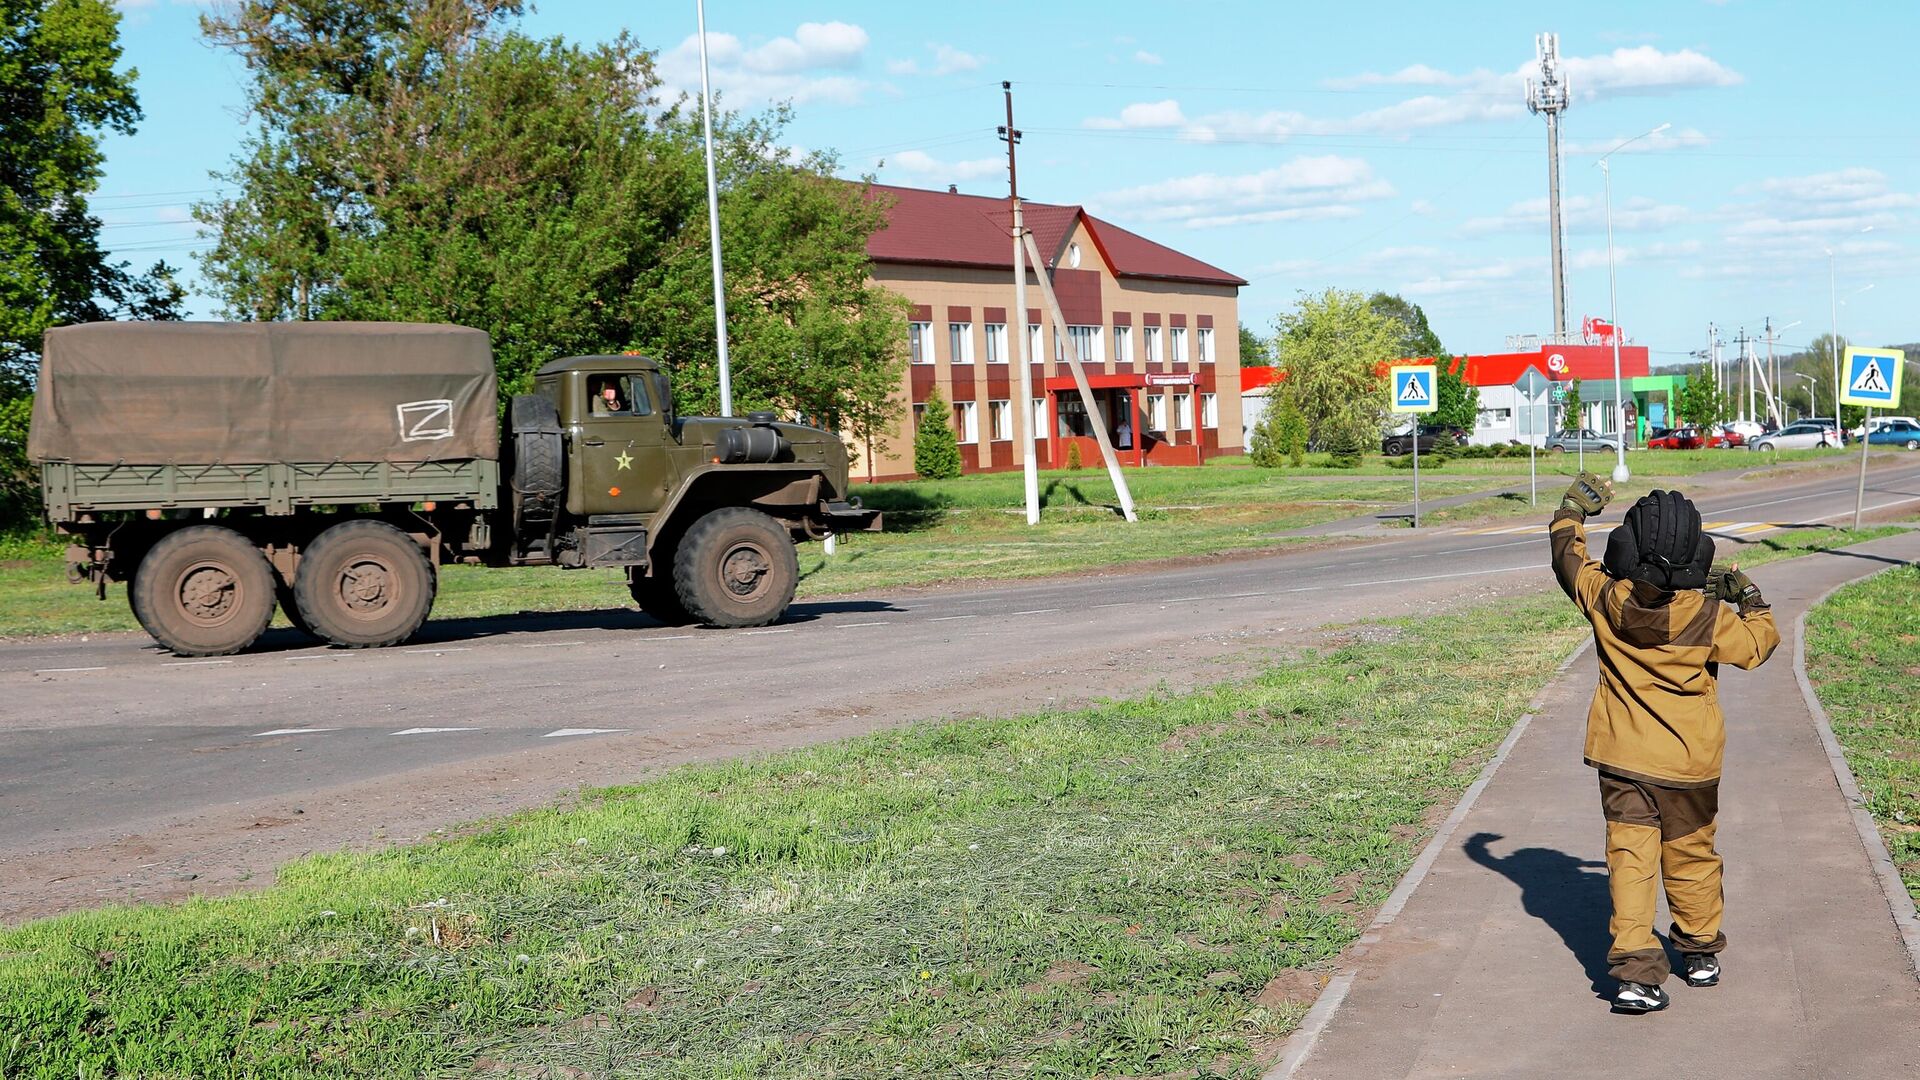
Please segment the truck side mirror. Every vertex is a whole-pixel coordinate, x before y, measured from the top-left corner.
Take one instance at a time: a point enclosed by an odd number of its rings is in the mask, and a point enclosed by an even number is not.
[[[664,372],[656,372],[653,376],[654,389],[658,403],[658,410],[664,421],[671,429],[676,423],[670,380]]]

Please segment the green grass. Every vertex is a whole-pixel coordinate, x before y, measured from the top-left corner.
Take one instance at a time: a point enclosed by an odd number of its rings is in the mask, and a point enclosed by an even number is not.
[[[1920,567],[1894,568],[1841,589],[1808,615],[1807,670],[1831,719],[1836,736],[1910,893],[1920,901],[1920,710],[1920,607]]]
[[[1261,676],[1211,689],[1063,712],[920,726],[753,762],[679,769],[646,784],[590,793],[575,808],[528,813],[429,845],[302,859],[259,895],[77,914],[0,932],[1,1077],[426,1076],[464,1068],[550,1076],[712,1077],[999,1076],[1085,1077],[1172,1072],[1251,1079],[1311,1001],[1322,973],[1358,933],[1488,753],[1582,632],[1560,597],[1539,595],[1450,616],[1349,628],[1319,652],[1279,659]]]

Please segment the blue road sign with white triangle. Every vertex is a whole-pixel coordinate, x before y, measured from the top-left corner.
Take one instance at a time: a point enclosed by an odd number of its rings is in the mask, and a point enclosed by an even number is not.
[[[1904,355],[1902,350],[1849,348],[1845,351],[1843,369],[1845,375],[1841,397],[1841,403],[1882,409],[1895,406],[1899,403]]]
[[[1434,383],[1436,374],[1436,365],[1403,365],[1390,367],[1389,373],[1392,396],[1392,411],[1398,413],[1431,413],[1437,409]]]

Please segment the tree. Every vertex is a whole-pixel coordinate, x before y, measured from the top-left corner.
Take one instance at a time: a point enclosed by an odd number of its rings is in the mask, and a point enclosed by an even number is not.
[[[1583,429],[1583,402],[1581,392],[1581,381],[1576,378],[1567,385],[1563,405],[1561,429],[1568,432],[1575,432]]]
[[[1239,326],[1239,344],[1240,366],[1245,367],[1268,367],[1273,365],[1273,346],[1270,340],[1262,336],[1242,322]]]
[[[1719,423],[1732,413],[1731,401],[1714,383],[1710,365],[1702,364],[1688,372],[1684,383],[1674,395],[1673,403],[1675,412],[1686,423],[1703,426]]]
[[[99,239],[100,224],[87,199],[97,189],[104,159],[99,140],[107,133],[132,134],[141,115],[134,89],[136,71],[120,72],[119,13],[108,0],[0,0],[0,185],[0,530],[17,527],[38,516],[38,488],[24,450],[35,365],[45,331],[52,326],[117,317],[179,318],[184,294],[163,262],[142,275],[131,274],[126,263],[110,263]]]
[[[1286,393],[1306,419],[1311,443],[1318,446],[1367,444],[1377,439],[1389,406],[1384,366],[1399,356],[1400,323],[1378,311],[1358,292],[1329,289],[1317,295],[1302,294],[1294,309],[1277,317],[1278,359],[1286,371]]]
[[[951,423],[951,410],[937,388],[932,388],[918,417],[913,446],[915,471],[922,479],[952,479],[962,474],[962,463],[956,434]]]
[[[1445,427],[1471,432],[1478,425],[1479,417],[1480,389],[1466,382],[1466,358],[1456,358],[1442,351],[1435,356],[1437,371],[1435,391],[1436,409],[1430,418],[1432,423]]]
[[[624,36],[592,48],[525,36],[501,25],[521,11],[521,0],[244,0],[202,20],[206,36],[243,57],[253,78],[248,99],[259,126],[227,175],[236,193],[197,208],[217,242],[203,258],[208,279],[231,315],[243,318],[387,319],[454,322],[487,330],[493,342],[504,393],[523,391],[540,365],[559,356],[634,350],[665,363],[685,413],[715,409],[719,399],[701,127],[684,102],[661,107],[653,53]],[[797,156],[775,145],[787,114],[715,117],[735,409],[770,409],[850,433],[879,452],[901,409],[895,399],[905,358],[905,301],[867,281],[866,238],[883,223],[884,205],[866,186],[837,180],[828,155]]]
[[[1368,306],[1376,312],[1393,320],[1398,326],[1395,348],[1398,358],[1439,357],[1444,351],[1440,341],[1430,327],[1424,312],[1419,306],[1398,295],[1376,292],[1367,299]]]
[[[1303,466],[1308,438],[1308,427],[1304,417],[1291,396],[1283,390],[1276,432],[1280,446],[1293,466],[1297,468]]]

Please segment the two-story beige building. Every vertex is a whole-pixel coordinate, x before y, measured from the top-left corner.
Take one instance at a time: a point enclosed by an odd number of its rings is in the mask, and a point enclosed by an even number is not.
[[[889,201],[888,223],[868,241],[872,280],[911,302],[908,372],[899,392],[912,410],[881,455],[854,442],[854,476],[882,480],[912,477],[912,432],[925,421],[924,401],[937,386],[951,413],[966,472],[1018,469],[1013,409],[1028,408],[1041,467],[1062,467],[1076,443],[1083,463],[1097,467],[1099,455],[1090,424],[1103,423],[1124,464],[1197,464],[1211,456],[1241,453],[1237,295],[1246,280],[1099,219],[1079,207],[1024,202],[1024,219],[1047,262],[1066,322],[1056,326],[1029,268],[1026,319],[1008,318],[1015,305],[1008,200],[875,184],[873,193]],[[1089,417],[1063,356],[1068,340],[1077,345],[1094,391],[1098,417]],[[1031,351],[1033,399],[1019,403],[1014,367],[1022,321]]]

